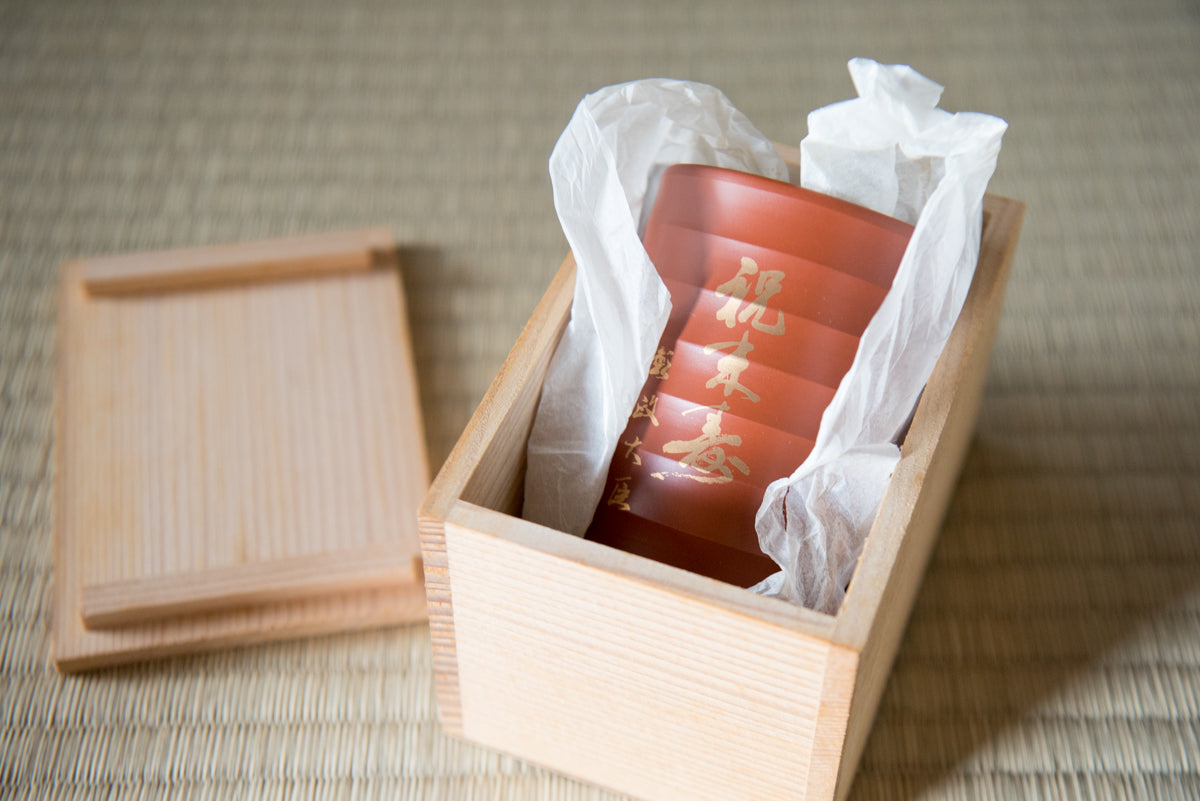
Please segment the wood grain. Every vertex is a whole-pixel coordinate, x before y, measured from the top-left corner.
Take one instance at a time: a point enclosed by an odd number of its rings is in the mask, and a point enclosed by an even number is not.
[[[513,540],[554,533],[512,517],[464,506],[456,508],[446,526],[462,692],[463,733],[467,738],[611,788],[647,799],[787,798],[806,783],[814,734],[810,721],[818,715],[830,651],[841,650],[825,640],[601,567],[592,560],[607,557],[604,546],[570,537],[582,558],[573,559]]]
[[[272,560],[268,563],[227,565],[175,575],[150,576],[82,587],[81,604],[83,622],[89,628],[107,628],[206,612],[218,608],[243,607],[312,596],[331,595],[414,584],[422,578],[420,558],[394,543],[377,543],[358,548]]]
[[[350,242],[377,267],[369,271],[164,293],[95,296],[83,284],[90,262],[68,264],[63,269],[60,312],[57,483],[58,490],[55,655],[61,669],[76,669],[205,647],[420,619],[424,612],[415,511],[428,481],[403,301],[397,269],[387,262],[375,229],[309,240],[324,257]],[[252,259],[266,259],[271,242],[247,246]],[[120,627],[86,631],[86,623]],[[176,260],[190,265],[202,259],[185,255]]]
[[[385,260],[394,249],[391,232],[383,227],[351,231],[299,236],[257,242],[139,253],[89,259],[83,266],[82,277],[89,294],[100,296],[188,290],[205,287],[269,281],[326,274],[363,272]]]

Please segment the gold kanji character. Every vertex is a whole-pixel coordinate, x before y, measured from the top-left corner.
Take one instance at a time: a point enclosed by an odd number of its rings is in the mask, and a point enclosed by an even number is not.
[[[718,410],[707,414],[701,435],[691,440],[674,440],[663,445],[663,452],[669,454],[685,454],[678,463],[702,474],[688,473],[673,474],[703,483],[726,483],[733,480],[733,467],[744,475],[750,475],[749,467],[739,457],[726,455],[725,446],[736,447],[743,441],[739,435],[725,434],[721,431],[722,411]],[[656,478],[663,477],[656,474]]]
[[[713,343],[703,348],[706,355],[732,348],[732,352],[717,360],[718,374],[707,381],[705,385],[709,389],[724,385],[724,395],[728,398],[735,390],[741,392],[746,398],[755,403],[759,402],[760,396],[740,383],[740,374],[750,365],[746,356],[754,347],[748,340],[749,332],[744,332],[740,340],[731,342]]]
[[[669,377],[668,372],[671,366],[671,358],[674,354],[674,350],[669,350],[659,347],[653,357],[649,372],[650,377],[657,377],[665,380]]]
[[[630,511],[630,506],[627,501],[631,493],[631,490],[629,485],[630,477],[622,477],[614,480],[614,487],[607,501],[607,506],[614,506],[623,511]]]
[[[643,395],[641,400],[637,403],[631,416],[634,418],[644,417],[649,418],[651,423],[656,426],[659,425],[656,415],[656,408],[658,400],[658,395],[652,395],[648,396]]]
[[[752,327],[764,333],[775,335],[784,334],[785,320],[781,312],[777,309],[775,322],[769,325],[762,320],[768,310],[767,305],[771,297],[781,291],[784,275],[782,271],[766,270],[760,271],[756,262],[748,257],[742,257],[738,273],[731,279],[719,285],[715,294],[729,298],[715,316],[732,329],[737,322],[745,323],[749,321]],[[755,296],[747,301],[751,286],[749,278],[758,275],[754,290]],[[747,305],[742,308],[743,300]]]
[[[641,465],[642,461],[640,455],[634,450],[644,443],[639,437],[635,435],[634,440],[630,442],[621,442],[625,447],[625,458],[632,458],[634,465]]]

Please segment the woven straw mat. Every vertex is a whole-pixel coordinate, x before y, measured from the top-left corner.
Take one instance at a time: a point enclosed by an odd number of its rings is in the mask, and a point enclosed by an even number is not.
[[[580,97],[605,84],[662,74],[716,84],[772,139],[795,143],[804,135],[806,111],[852,95],[845,61],[856,54],[912,65],[947,86],[944,107],[994,112],[1011,123],[991,190],[1029,204],[977,432],[852,790],[852,799],[1200,798],[1200,129],[1200,10],[1189,0],[895,3],[541,2],[134,2],[0,3],[0,796],[161,798],[183,796],[450,799],[602,799],[610,794],[444,736],[437,724],[428,629],[424,625],[249,648],[62,678],[50,662],[55,365],[56,265],[77,256],[240,240],[384,224],[402,244],[431,464],[442,462],[567,249],[553,212],[545,160]]]

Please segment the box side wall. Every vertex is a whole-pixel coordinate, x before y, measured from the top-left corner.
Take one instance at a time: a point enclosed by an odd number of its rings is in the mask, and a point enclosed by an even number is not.
[[[988,215],[975,279],[958,323],[927,386],[903,452],[853,580],[869,587],[867,594],[848,594],[834,639],[861,651],[836,796],[845,799],[867,738],[932,549],[938,535],[974,431],[1003,303],[1004,292],[1024,208],[1018,201],[988,197]]]
[[[452,586],[463,736],[582,779],[646,799],[804,798],[831,645],[825,641],[585,564],[450,522],[446,526],[446,546]]]
[[[424,499],[418,518],[440,719],[444,728],[452,734],[462,734],[457,658],[450,573],[446,557],[445,522],[453,505],[462,498],[490,509],[518,515],[523,492],[526,457],[525,448],[552,353],[569,319],[575,272],[573,259],[568,256],[544,295],[485,396]]]
[[[445,732],[462,736],[461,702],[458,690],[458,676],[449,570],[446,555],[444,522],[424,515],[419,520],[427,613],[432,645],[436,692],[440,722]]]

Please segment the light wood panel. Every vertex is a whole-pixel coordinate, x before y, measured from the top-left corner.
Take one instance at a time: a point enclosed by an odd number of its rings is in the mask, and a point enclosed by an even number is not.
[[[515,541],[540,535],[532,523],[464,505],[455,509],[445,527],[453,590],[458,666],[461,678],[464,737],[562,772],[648,799],[792,798],[791,788],[805,786],[826,671],[834,655],[854,657],[826,640],[596,565],[588,556],[602,556],[603,546],[578,539],[576,560]],[[850,684],[844,684],[842,709],[848,708]]]
[[[276,601],[411,585],[421,576],[421,564],[408,547],[395,542],[387,542],[262,562],[243,562],[174,574],[147,576],[98,584],[84,584],[81,597],[81,614],[86,627],[96,629],[137,624],[222,609],[250,606]]]
[[[390,230],[381,228],[299,236],[256,242],[137,253],[88,259],[82,266],[82,278],[90,296],[122,295],[190,289],[330,274],[362,272],[391,259],[395,249]]]
[[[200,647],[419,619],[424,613],[415,511],[428,481],[400,278],[380,229],[369,230],[246,245],[247,260],[239,267],[235,247],[189,250],[165,256],[159,273],[144,256],[80,262],[64,266],[60,310],[56,660],[66,670]],[[125,262],[140,283],[153,273],[154,289],[94,295],[88,276],[117,281]],[[208,263],[233,286],[194,280]],[[294,258],[306,266],[299,271],[279,265],[264,279],[262,264],[286,265]],[[177,282],[179,264],[189,272]]]

